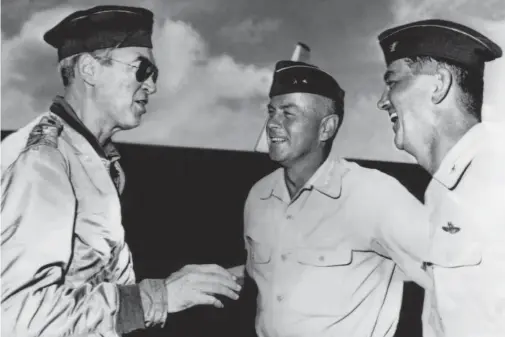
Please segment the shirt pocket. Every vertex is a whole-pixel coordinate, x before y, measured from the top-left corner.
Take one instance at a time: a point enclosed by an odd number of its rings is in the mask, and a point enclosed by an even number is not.
[[[288,302],[291,308],[298,312],[309,315],[328,316],[332,316],[336,317],[344,314],[349,306],[351,298],[351,292],[347,283],[349,278],[350,268],[353,258],[353,252],[351,248],[342,247],[337,249],[300,249],[295,252],[299,271],[296,278],[293,282],[294,286],[290,289]]]
[[[478,223],[467,207],[465,207],[448,196],[441,204],[438,209],[432,216],[432,236],[429,262],[437,266],[448,268],[454,268],[468,266],[475,266],[480,264],[482,260],[482,251],[479,236],[475,231]]]
[[[301,265],[317,267],[323,267],[342,266],[349,265],[352,261],[352,250],[345,248],[340,249],[302,249],[297,251],[297,260]]]
[[[429,262],[437,266],[448,268],[454,268],[468,266],[475,266],[480,264],[482,260],[482,253],[480,244],[473,238],[468,235],[448,232],[445,230],[452,228],[447,225],[440,225],[439,227],[435,228],[430,255],[431,259]]]
[[[249,235],[246,235],[246,242],[248,253],[248,257],[246,265],[248,273],[254,278],[256,282],[269,279],[269,277],[272,271],[272,262],[271,264],[273,250],[271,246],[265,243],[263,243]]]
[[[255,264],[265,264],[270,262],[272,257],[272,250],[270,246],[266,244],[260,242],[254,239],[250,236],[246,236],[247,242],[250,248],[250,257],[251,261]]]
[[[478,225],[462,208],[459,213],[447,212],[451,208],[446,208],[441,216],[432,223],[433,227],[429,264],[432,269],[435,302],[436,310],[443,323],[449,326],[457,326],[457,322],[468,315],[473,316],[477,313],[473,309],[480,307],[483,275],[481,264],[483,260],[483,249],[478,236],[473,229]]]

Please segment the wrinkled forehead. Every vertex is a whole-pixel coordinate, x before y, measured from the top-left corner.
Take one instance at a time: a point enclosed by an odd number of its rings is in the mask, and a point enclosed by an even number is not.
[[[411,59],[405,58],[401,58],[403,59],[399,59],[392,62],[387,66],[387,70],[390,71],[399,72],[409,70],[412,63]]]
[[[276,95],[271,97],[269,101],[269,106],[272,106],[278,108],[285,105],[299,105],[299,104],[302,100],[303,102],[302,93],[287,93],[289,94]]]
[[[394,75],[398,75],[411,74],[412,72],[411,63],[412,63],[409,59],[403,58],[404,59],[399,59],[392,62],[388,65],[386,70],[384,74],[384,79],[386,80],[390,77]]]
[[[114,58],[118,58],[126,60],[131,60],[140,58],[144,58],[149,60],[154,64],[156,64],[153,52],[151,48],[143,47],[126,47],[122,48],[117,48],[112,50],[110,56]]]
[[[325,99],[330,100],[325,97],[318,95],[309,93],[301,92],[294,92],[280,95],[276,95],[271,97],[269,102],[269,106],[276,108],[295,107],[302,108],[300,109],[314,107],[316,106],[319,100]]]

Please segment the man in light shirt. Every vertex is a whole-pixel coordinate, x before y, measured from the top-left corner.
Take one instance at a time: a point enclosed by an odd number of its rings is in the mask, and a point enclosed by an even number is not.
[[[481,112],[483,102],[484,72],[485,63],[503,56],[500,47],[479,32],[460,24],[443,20],[424,20],[388,29],[379,35],[380,44],[385,56],[387,71],[384,77],[386,88],[378,104],[380,109],[387,111],[393,123],[396,146],[412,155],[433,177],[425,193],[426,208],[430,213],[430,241],[424,265],[435,287],[426,290],[423,315],[423,335],[427,337],[505,337],[505,126],[482,121]]]
[[[268,107],[267,132],[270,158],[281,166],[255,184],[250,191],[246,201],[244,215],[244,236],[247,253],[246,270],[258,287],[256,331],[260,337],[309,336],[393,336],[398,322],[402,296],[404,273],[424,287],[430,286],[421,261],[416,259],[427,248],[427,217],[420,202],[416,199],[395,179],[379,171],[365,168],[339,157],[332,147],[336,135],[344,117],[344,92],[334,78],[316,66],[300,61],[279,61],[276,65]]]

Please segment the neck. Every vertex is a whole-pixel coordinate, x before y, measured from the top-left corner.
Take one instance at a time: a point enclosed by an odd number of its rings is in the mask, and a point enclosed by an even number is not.
[[[419,163],[433,176],[439,168],[442,162],[448,153],[469,130],[479,122],[474,118],[463,118],[459,117],[444,125],[451,125],[440,131],[437,138],[433,142],[429,150],[429,155],[425,157],[428,160],[424,163]]]
[[[299,191],[315,173],[317,170],[324,162],[329,155],[323,151],[317,151],[306,156],[303,161],[289,166],[290,167],[285,167],[284,174],[287,189],[291,198]]]
[[[110,125],[104,115],[96,106],[92,100],[87,97],[82,93],[78,92],[77,90],[67,89],[64,96],[65,99],[72,107],[77,116],[84,125],[95,137],[102,146],[108,142],[116,130],[112,127]]]

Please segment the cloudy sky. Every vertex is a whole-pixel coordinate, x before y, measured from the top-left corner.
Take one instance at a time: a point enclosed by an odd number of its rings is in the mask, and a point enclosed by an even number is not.
[[[42,41],[43,33],[72,11],[99,4],[114,4],[141,5],[154,11],[156,18],[154,40],[156,57],[161,73],[157,93],[150,102],[148,114],[144,116],[143,125],[134,130],[117,134],[114,140],[138,143],[253,151],[266,117],[266,98],[275,61],[290,58],[296,42],[303,41],[311,47],[313,62],[334,76],[346,91],[346,117],[335,146],[346,157],[393,161],[412,162],[411,158],[395,149],[392,142],[393,136],[387,115],[375,107],[382,90],[383,58],[377,42],[377,34],[391,26],[425,18],[444,18],[467,24],[489,36],[505,49],[505,0],[237,0],[147,0],[143,1],[55,0],[3,0],[1,8],[2,48],[1,129],[15,129],[47,109],[53,96],[62,92],[56,69],[56,52]],[[489,64],[486,69],[485,114],[486,119],[505,120],[505,96],[498,85],[505,77],[505,58]]]

